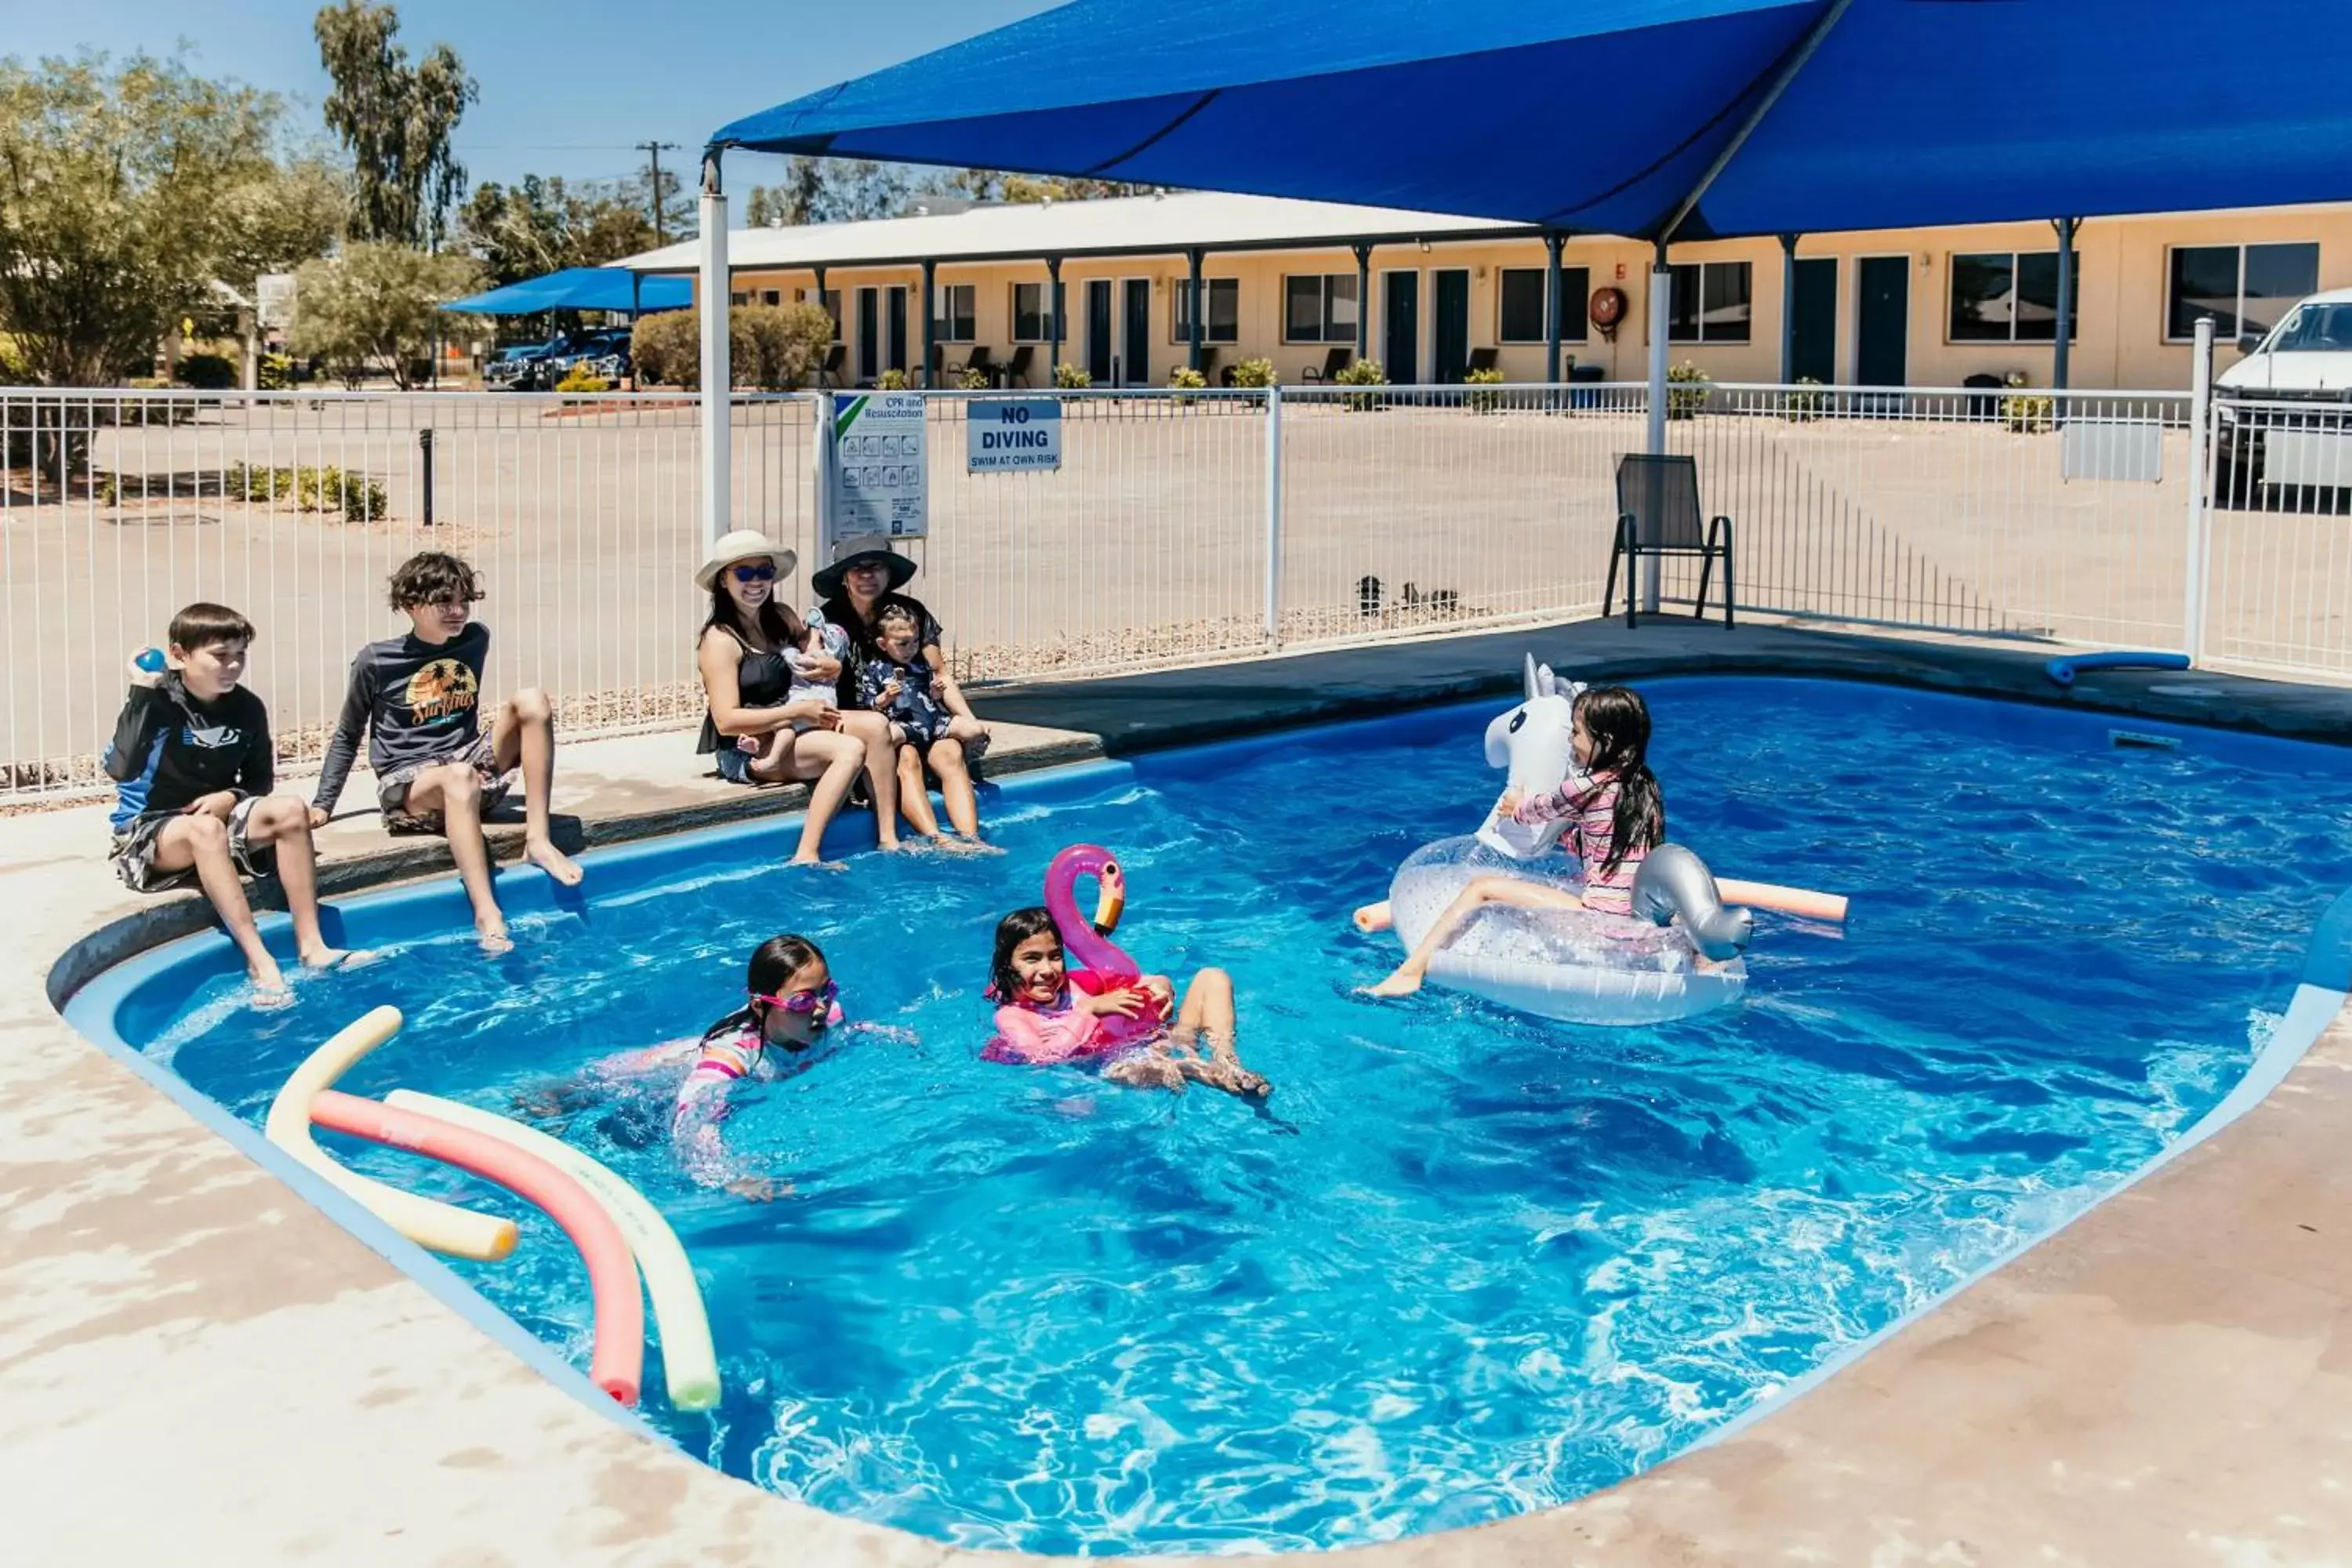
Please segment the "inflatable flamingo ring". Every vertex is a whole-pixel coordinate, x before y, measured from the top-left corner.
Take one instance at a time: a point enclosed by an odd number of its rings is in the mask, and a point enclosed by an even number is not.
[[[1135,983],[1141,974],[1140,965],[1108,938],[1123,913],[1125,885],[1123,873],[1113,853],[1099,846],[1080,843],[1065,848],[1051,861],[1045,879],[1044,902],[1060,931],[1073,968],[1085,970],[1108,988]],[[1114,1016],[1103,1018],[1104,1033],[1115,1047],[1151,1037],[1165,1027],[1167,1020],[1161,1003],[1153,995],[1139,1016],[1131,1019]],[[1086,878],[1095,879],[1098,889],[1097,910],[1091,922],[1079,914],[1076,894],[1077,882]]]

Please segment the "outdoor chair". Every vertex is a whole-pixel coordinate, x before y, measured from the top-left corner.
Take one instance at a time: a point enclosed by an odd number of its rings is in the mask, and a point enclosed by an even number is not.
[[[1030,373],[1035,355],[1035,346],[1029,344],[1022,344],[1015,347],[1013,358],[1003,366],[1000,384],[1008,387],[1017,384],[1026,388],[1030,384]]]
[[[838,388],[841,384],[840,375],[845,363],[846,353],[845,345],[836,343],[829,351],[818,373],[817,384],[819,388]]]
[[[970,348],[966,361],[958,372],[960,379],[969,377],[975,370],[992,385],[995,384],[996,367],[991,364],[992,351],[987,344],[974,344]]]
[[[1628,454],[1622,456],[1616,476],[1619,517],[1603,598],[1603,617],[1611,614],[1620,562],[1626,569],[1626,626],[1635,626],[1641,561],[1643,557],[1697,556],[1703,563],[1692,618],[1703,619],[1715,561],[1721,559],[1726,628],[1734,626],[1733,526],[1730,519],[1717,515],[1701,530],[1702,511],[1693,457]]]
[[[1332,347],[1328,353],[1321,369],[1308,365],[1303,372],[1304,383],[1328,384],[1335,382],[1341,372],[1347,368],[1353,357],[1353,350],[1348,347]]]
[[[1217,365],[1220,351],[1216,345],[1204,344],[1202,350],[1200,372],[1206,383],[1213,386],[1219,384]]]
[[[1474,349],[1465,373],[1472,374],[1496,369],[1498,365],[1499,351],[1494,347]]]

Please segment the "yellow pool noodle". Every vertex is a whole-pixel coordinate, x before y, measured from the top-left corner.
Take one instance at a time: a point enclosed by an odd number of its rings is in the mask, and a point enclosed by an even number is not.
[[[483,1261],[504,1259],[517,1245],[517,1227],[509,1219],[461,1208],[395,1188],[346,1169],[318,1147],[311,1132],[310,1111],[313,1097],[333,1086],[352,1067],[396,1034],[404,1023],[400,1010],[387,1005],[375,1008],[333,1036],[309,1057],[283,1084],[272,1104],[264,1129],[269,1141],[414,1241],[436,1252]]]

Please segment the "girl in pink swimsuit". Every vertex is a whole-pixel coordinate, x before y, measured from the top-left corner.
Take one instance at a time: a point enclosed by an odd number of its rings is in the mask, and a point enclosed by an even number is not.
[[[1202,969],[1186,990],[1172,1027],[1166,1021],[1174,993],[1167,975],[1144,975],[1129,980],[1067,970],[1061,933],[1045,908],[1013,910],[998,926],[988,997],[996,1002],[996,1034],[982,1055],[989,1061],[1031,1065],[1079,1064],[1098,1067],[1105,1077],[1122,1084],[1181,1090],[1188,1079],[1255,1100],[1272,1092],[1266,1079],[1244,1068],[1237,1057],[1234,996],[1230,977],[1219,968]]]

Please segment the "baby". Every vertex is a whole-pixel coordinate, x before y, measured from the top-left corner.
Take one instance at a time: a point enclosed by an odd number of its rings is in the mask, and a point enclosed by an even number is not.
[[[911,612],[894,605],[883,610],[875,626],[877,657],[864,660],[858,670],[861,701],[890,721],[893,741],[926,749],[941,739],[975,740],[983,732],[978,723],[951,713],[938,699],[936,679],[919,645],[919,626]]]
[[[806,638],[802,647],[784,649],[784,658],[793,679],[786,699],[787,704],[814,700],[831,704],[836,700],[837,689],[834,679],[813,677],[810,668],[823,658],[846,665],[850,655],[850,641],[847,633],[823,618],[820,612],[812,611],[806,619]],[[794,731],[804,731],[815,726],[813,721],[795,721]]]

